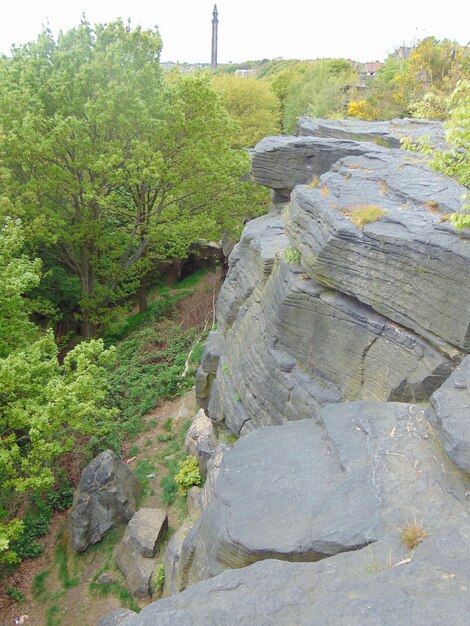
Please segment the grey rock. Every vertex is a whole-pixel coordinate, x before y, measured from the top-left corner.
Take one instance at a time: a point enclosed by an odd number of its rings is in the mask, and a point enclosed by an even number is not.
[[[181,580],[182,572],[180,566],[181,550],[185,539],[194,523],[193,517],[187,517],[182,524],[171,538],[168,544],[165,552],[164,563],[165,573],[164,586],[162,592],[162,597],[167,597],[177,592],[181,587]]]
[[[405,138],[410,138],[415,142],[423,136],[427,136],[435,148],[442,150],[447,148],[442,122],[418,119],[396,119],[389,121],[380,121],[372,122],[357,120],[332,120],[303,117],[299,119],[297,127],[299,136],[309,136],[371,142],[391,148],[400,148],[401,140]]]
[[[104,572],[95,580],[96,584],[101,585],[106,585],[111,584],[115,582],[113,576],[108,572]]]
[[[441,350],[454,357],[458,355],[458,348],[468,351],[470,347],[470,250],[467,234],[457,231],[447,222],[442,222],[443,215],[462,211],[462,196],[465,190],[455,182],[431,170],[414,158],[398,153],[383,153],[341,160],[322,179],[323,190],[299,187],[294,191],[285,219],[287,233],[291,242],[300,253],[304,270],[316,281],[356,298],[391,320],[429,339]],[[380,207],[385,213],[375,221],[366,224],[362,230],[354,225],[348,215],[364,206]]]
[[[206,475],[207,471],[207,464],[209,459],[212,455],[217,445],[217,439],[213,424],[206,414],[204,410],[200,409],[193,421],[187,433],[185,444],[186,451],[188,455],[192,455],[198,458],[200,472],[203,479]]]
[[[378,543],[365,550],[341,554],[317,563],[291,563],[274,560],[266,560],[242,569],[229,570],[214,578],[197,584],[182,593],[150,605],[129,621],[128,626],[221,626],[378,626],[394,626],[398,623],[405,623],[410,626],[440,626],[444,624],[466,626],[468,619],[468,590],[470,586],[470,571],[468,567],[468,525],[459,531],[449,528],[445,534],[432,535],[415,550],[411,559],[394,546]]]
[[[280,424],[289,421],[314,417],[323,404],[345,400],[366,399],[404,401],[424,401],[441,385],[456,365],[454,360],[423,338],[377,314],[368,306],[313,281],[300,265],[284,262],[282,253],[274,260],[270,275],[264,284],[255,284],[236,314],[233,304],[238,292],[232,286],[231,277],[233,272],[237,283],[250,284],[251,279],[242,260],[231,269],[219,297],[217,312],[221,327],[225,329],[225,353],[220,360],[208,407],[209,417],[215,422],[223,422],[235,434],[244,434],[249,428]],[[261,249],[265,230],[254,229],[253,249]],[[284,240],[282,231],[278,231],[279,248]],[[250,262],[252,266],[257,262],[254,253]]]
[[[83,471],[80,482],[74,496],[71,517],[71,539],[73,548],[79,552],[83,551],[90,545],[97,543],[108,530],[123,522],[127,522],[133,515],[137,509],[137,502],[142,490],[141,485],[127,466],[110,450],[106,450],[91,461]]]
[[[114,626],[118,624],[127,624],[129,619],[137,614],[133,611],[127,609],[119,608],[111,611],[99,619],[97,626]]]
[[[219,332],[223,333],[234,321],[238,316],[240,310],[252,294],[258,294],[267,281],[272,271],[275,259],[290,245],[284,231],[282,216],[269,214],[253,220],[245,227],[240,241],[235,247],[229,259],[229,271],[225,280],[217,301],[217,316],[219,324]],[[223,345],[222,338],[219,345]],[[227,352],[224,347],[222,352]]]
[[[124,536],[128,536],[135,546],[138,552],[142,557],[151,558],[155,556],[157,545],[162,540],[165,533],[168,528],[168,519],[166,511],[156,508],[141,508],[135,514],[129,522]]]
[[[353,402],[325,406],[315,420],[304,420],[257,430],[248,434],[224,455],[204,513],[185,538],[180,552],[177,590],[181,590],[199,581],[219,574],[226,569],[243,567],[260,560],[275,558],[290,561],[315,561],[341,552],[354,551],[380,540],[394,540],[407,519],[417,519],[432,526],[432,533],[444,531],[452,519],[468,520],[464,476],[451,468],[451,464],[444,455],[437,455],[430,444],[431,429],[421,410],[413,405],[373,402]]]
[[[194,518],[199,517],[202,512],[202,503],[201,499],[202,489],[196,486],[192,486],[189,490],[186,497],[186,509],[188,514]]]
[[[268,137],[262,140],[255,148],[252,156],[251,167],[251,173],[253,180],[257,183],[277,191],[283,196],[288,196],[296,185],[309,183],[329,170],[333,164],[341,158],[348,156],[358,156],[369,152],[379,154],[388,150],[370,143],[347,140],[312,137],[304,137],[285,136],[281,137]]]
[[[150,582],[156,566],[155,559],[143,557],[134,543],[127,534],[116,547],[114,551],[114,558],[119,568],[125,577],[127,586],[130,592],[133,596],[143,598],[150,597],[151,593],[150,588]]]
[[[427,414],[429,419],[439,434],[445,450],[452,462],[459,468],[470,474],[470,357],[466,357],[460,366],[456,369],[445,383],[431,397],[431,407]]]
[[[172,537],[165,552],[164,562],[165,572],[165,579],[162,593],[162,597],[166,597],[175,593],[184,586],[184,569],[181,564],[182,551],[185,540],[194,525],[202,510],[206,509],[210,502],[214,491],[214,486],[217,480],[224,455],[231,448],[224,444],[220,444],[217,448],[209,461],[207,475],[204,488],[192,488],[188,503],[190,516],[186,518],[181,526]]]

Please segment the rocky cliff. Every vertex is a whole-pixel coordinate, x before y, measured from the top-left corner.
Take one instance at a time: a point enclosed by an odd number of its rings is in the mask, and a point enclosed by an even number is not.
[[[243,437],[233,446],[220,448],[209,465],[207,484],[195,499],[201,517],[176,537],[168,551],[165,594],[175,594],[125,622],[129,626],[149,624],[323,624],[400,624],[417,624],[467,623],[470,583],[468,560],[470,553],[470,356],[470,242],[468,233],[454,229],[447,216],[462,211],[462,187],[434,171],[419,156],[398,150],[400,137],[429,134],[438,148],[445,146],[441,126],[422,122],[354,123],[302,119],[298,137],[265,138],[255,149],[252,162],[253,180],[273,189],[271,213],[249,223],[230,257],[229,270],[217,303],[218,330],[210,334],[197,380],[197,396],[213,422]]]

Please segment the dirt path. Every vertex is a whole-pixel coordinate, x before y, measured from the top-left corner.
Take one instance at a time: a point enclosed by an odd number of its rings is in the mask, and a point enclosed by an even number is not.
[[[122,600],[114,593],[102,598],[90,589],[90,584],[99,572],[109,564],[113,547],[125,529],[116,533],[109,545],[98,546],[88,549],[84,555],[75,555],[68,546],[65,513],[54,517],[48,535],[41,540],[45,551],[39,558],[26,560],[7,584],[21,591],[26,599],[21,603],[8,598],[3,592],[0,601],[0,626],[13,626],[17,623],[22,623],[26,626],[95,626],[100,617],[110,610],[123,606]],[[163,458],[167,447],[171,455],[171,444],[180,438],[184,424],[194,416],[197,408],[193,389],[180,398],[163,403],[145,417],[149,429],[129,445],[125,451],[124,459],[133,471],[142,462],[153,467],[154,478],[149,479],[147,493],[142,502],[141,506],[165,508],[168,513],[170,528],[177,529],[181,523],[184,515],[180,501],[167,507],[163,507],[161,481],[166,472]],[[69,587],[60,576],[57,554],[57,545],[65,546],[69,578],[79,583]],[[33,585],[40,575],[45,577],[45,590],[39,599],[33,597]],[[124,590],[123,576],[113,567],[105,569]],[[153,600],[135,602],[141,608]]]

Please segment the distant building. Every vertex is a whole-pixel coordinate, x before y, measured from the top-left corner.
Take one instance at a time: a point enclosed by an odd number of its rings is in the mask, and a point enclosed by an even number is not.
[[[211,69],[214,70],[217,68],[217,56],[218,34],[218,15],[217,6],[215,3],[212,15],[213,15],[212,22],[212,37],[211,60]]]
[[[361,69],[361,75],[362,73],[365,77],[370,78],[376,76],[377,72],[382,68],[384,64],[380,62],[376,61],[371,61],[373,62],[368,62],[364,63]]]
[[[249,69],[241,68],[236,70],[235,71],[236,76],[237,75],[245,78],[250,76],[250,75],[254,74],[254,70],[253,69]]]

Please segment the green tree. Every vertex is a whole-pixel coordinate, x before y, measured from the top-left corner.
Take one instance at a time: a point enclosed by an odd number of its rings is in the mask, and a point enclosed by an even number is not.
[[[0,487],[3,494],[13,491],[27,493],[49,487],[54,483],[53,467],[57,458],[73,448],[77,433],[85,435],[105,433],[114,411],[103,407],[107,393],[107,377],[106,370],[112,359],[113,351],[104,351],[101,340],[80,344],[66,356],[62,365],[57,361],[58,349],[51,331],[43,333],[29,321],[30,303],[26,294],[40,280],[40,261],[28,259],[22,252],[24,239],[20,223],[8,219],[0,232]],[[14,518],[0,523],[0,561],[14,561],[15,556],[9,548],[10,542],[18,536],[22,528],[21,520]]]
[[[356,76],[351,64],[347,61],[340,59],[314,61],[309,64],[302,64],[298,69],[297,75],[288,82],[288,92],[285,98],[285,106],[283,124],[286,131],[290,133],[294,132],[298,117],[305,115],[328,118],[343,115],[346,102],[345,85],[356,81]]]
[[[232,118],[238,123],[240,130],[235,139],[235,147],[253,147],[265,136],[280,134],[280,103],[269,82],[265,80],[258,80],[253,77],[246,78],[231,74],[215,76],[213,82],[214,88],[221,94],[223,103]]]
[[[239,177],[247,171],[247,156],[230,149],[234,128],[206,79],[174,75],[164,82],[159,64],[161,40],[157,31],[132,28],[120,21],[92,28],[85,20],[78,27],[54,39],[46,29],[34,43],[13,49],[12,58],[0,67],[0,123],[5,134],[1,147],[10,198],[15,198],[15,213],[23,218],[29,243],[43,258],[47,256],[81,284],[79,305],[83,336],[92,337],[114,307],[139,288],[154,259],[182,255],[190,239],[218,233],[241,207],[236,192]]]

